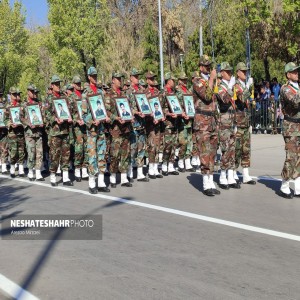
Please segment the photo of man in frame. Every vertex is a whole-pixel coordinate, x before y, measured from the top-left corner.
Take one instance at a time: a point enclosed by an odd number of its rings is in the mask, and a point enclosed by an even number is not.
[[[150,99],[150,105],[153,112],[153,116],[155,120],[158,120],[163,119],[164,116],[163,115],[161,106],[158,98],[157,98]]]
[[[4,127],[5,126],[4,119],[4,109],[0,109],[0,127]]]
[[[140,95],[136,95],[136,98],[138,102],[138,105],[142,113],[147,114],[151,114],[151,110],[150,105],[147,98],[146,99],[146,95],[142,94]]]
[[[68,108],[67,103],[65,99],[57,99],[59,100],[54,100],[54,103],[56,110],[58,118],[63,120],[67,120],[72,117],[71,116]]]
[[[118,111],[120,116],[123,120],[130,120],[132,119],[132,115],[130,107],[127,99],[125,98],[121,98],[116,100],[117,106]]]
[[[169,101],[170,109],[171,109],[173,113],[178,114],[182,114],[183,112],[181,108],[177,97],[175,96],[167,96],[167,98]]]
[[[40,109],[39,109],[38,105],[33,106],[29,107],[28,108],[28,112],[31,124],[34,125],[43,125],[43,123]]]
[[[11,119],[12,123],[16,125],[22,125],[21,121],[20,120],[20,107],[11,107],[10,109]]]
[[[185,106],[186,114],[191,117],[194,117],[195,113],[195,110],[193,102],[193,96],[184,96],[184,102]]]

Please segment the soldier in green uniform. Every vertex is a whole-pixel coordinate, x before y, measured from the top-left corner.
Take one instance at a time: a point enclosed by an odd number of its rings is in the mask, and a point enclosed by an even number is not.
[[[4,123],[6,113],[5,108],[6,108],[6,104],[3,97],[3,90],[0,90],[0,109],[4,109],[1,111],[0,130],[0,152],[1,170],[2,174],[8,174],[7,167],[6,162],[7,164],[8,158],[8,141],[7,137],[8,133],[8,130]]]
[[[61,80],[57,75],[53,75],[51,79],[51,84],[53,93],[47,97],[48,107],[45,113],[45,118],[47,125],[49,129],[50,167],[50,182],[52,186],[57,186],[58,184],[56,181],[56,172],[60,162],[63,173],[63,185],[73,186],[73,182],[69,179],[68,168],[69,170],[70,150],[70,126],[72,126],[72,119],[70,118],[63,120],[56,116],[55,113],[53,100],[63,97],[60,91],[60,86]]]
[[[34,181],[34,176],[33,169],[35,169],[36,177],[36,181],[44,181],[41,171],[43,159],[43,152],[42,131],[43,125],[38,125],[41,121],[36,114],[35,109],[31,108],[30,105],[40,105],[37,98],[35,96],[35,92],[36,88],[33,84],[29,84],[27,88],[27,99],[24,101],[22,123],[24,127],[25,135],[25,140],[28,158],[27,157],[28,174],[28,178],[30,181]],[[30,122],[29,115],[31,113],[33,117]]]
[[[139,84],[139,77],[142,73],[135,68],[133,68],[130,73],[130,77],[131,85],[126,92],[126,94],[130,102],[134,116],[133,130],[130,134],[131,154],[131,158],[128,172],[128,176],[132,181],[133,175],[133,170],[132,170],[134,163],[137,167],[137,181],[147,182],[150,180],[144,176],[143,171],[143,160],[145,156],[146,145],[145,122],[145,115],[139,111],[134,94],[143,92],[145,90]]]
[[[8,129],[8,147],[11,167],[10,168],[10,174],[13,179],[15,176],[15,164],[19,163],[19,169],[18,173],[19,177],[25,177],[24,169],[24,165],[23,165],[25,157],[25,144],[24,129],[22,124],[13,124],[20,116],[9,116],[9,108],[7,108],[5,123]],[[16,87],[11,87],[9,91],[11,99],[10,107],[21,107],[20,98],[20,92]],[[20,109],[20,113],[22,113],[22,109]]]
[[[220,112],[218,117],[219,129],[219,138],[220,146],[222,154],[221,163],[221,172],[219,180],[219,186],[224,189],[234,188],[239,189],[241,185],[234,180],[235,157],[235,111],[235,104],[233,98],[233,89],[235,82],[235,78],[231,76],[233,69],[228,62],[222,62],[220,69],[221,76],[222,78],[218,86],[218,92],[216,95]],[[226,175],[226,170],[228,174]]]
[[[175,148],[177,145],[178,133],[177,120],[177,116],[175,113],[171,113],[171,111],[167,101],[166,95],[170,95],[175,94],[175,79],[169,71],[164,77],[165,83],[163,96],[162,101],[162,106],[166,119],[164,123],[164,141],[163,156],[162,173],[164,176],[173,175],[179,175],[179,173],[175,170],[174,165],[174,158]]]
[[[179,149],[178,156],[179,159],[178,164],[178,170],[181,172],[185,172],[185,170],[189,172],[194,172],[195,170],[191,165],[190,159],[192,150],[192,126],[193,122],[185,113],[181,115],[183,116],[179,116],[177,121],[178,123],[178,145]],[[188,78],[184,72],[181,72],[178,78],[178,84],[176,87],[176,94],[183,109],[184,107],[184,102],[183,95],[190,93],[187,87],[187,82]]]
[[[104,101],[104,95],[101,89],[96,85],[97,79],[97,72],[96,68],[92,66],[88,69],[88,73],[89,83],[86,87],[83,93],[83,100],[82,104],[83,118],[85,122],[87,133],[86,150],[86,157],[88,158],[89,178],[89,191],[91,194],[95,194],[99,191],[100,192],[110,192],[110,189],[106,187],[104,180],[104,175],[106,167],[106,162],[105,158],[107,149],[107,141],[105,132],[107,131],[107,127],[105,126],[103,122],[97,121],[93,119],[91,111],[89,105],[87,104],[86,97],[98,94],[102,95]],[[96,177],[98,174],[98,189],[96,186]],[[106,123],[110,123],[110,119],[107,117],[105,121]]]
[[[105,96],[105,101],[107,105],[107,110],[108,116],[111,120],[110,133],[112,138],[110,152],[111,159],[110,170],[111,174],[110,179],[111,187],[114,188],[116,187],[116,173],[119,171],[121,174],[121,186],[127,187],[131,187],[132,185],[127,178],[127,172],[130,160],[130,132],[133,130],[131,122],[125,122],[118,114],[117,110],[116,97],[123,97],[125,96],[121,89],[123,74],[119,71],[117,71],[112,74],[112,85],[111,89]]]
[[[250,101],[251,93],[250,89],[255,87],[249,85],[251,81],[247,80],[247,73],[248,69],[245,63],[241,62],[237,64],[236,71],[237,78],[235,86],[237,98],[235,102],[236,106],[236,122],[237,130],[236,137],[235,160],[235,169],[237,170],[241,163],[243,170],[243,183],[248,184],[255,185],[256,181],[253,180],[249,174],[250,161],[251,147],[251,132],[252,130],[250,124]],[[238,178],[235,173],[235,178]]]
[[[193,84],[194,103],[195,109],[194,127],[201,165],[201,171],[203,178],[203,193],[208,196],[213,196],[220,193],[220,191],[216,189],[213,179],[214,166],[218,143],[217,124],[216,116],[217,110],[217,106],[214,99],[213,90],[217,74],[215,69],[211,71],[211,65],[212,63],[207,55],[200,56],[199,66],[199,70],[201,74],[201,77],[198,83]]]
[[[281,175],[282,177],[282,182],[279,194],[283,197],[290,199],[294,197],[290,189],[290,181],[294,179],[294,188],[295,186],[294,195],[296,197],[300,197],[300,164],[299,155],[300,149],[299,145],[300,135],[300,115],[299,108],[300,100],[299,77],[298,71],[300,67],[292,62],[285,65],[285,74],[288,81],[286,84],[281,87],[280,96],[284,116],[283,127],[283,132],[282,132],[285,144],[286,157]]]

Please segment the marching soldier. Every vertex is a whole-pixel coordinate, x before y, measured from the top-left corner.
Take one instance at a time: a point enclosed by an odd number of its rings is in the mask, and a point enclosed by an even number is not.
[[[153,116],[145,116],[145,126],[147,138],[147,148],[149,163],[149,171],[148,171],[150,179],[163,178],[163,176],[159,173],[158,169],[159,157],[159,152],[161,141],[161,123],[164,119],[159,120],[155,120]],[[160,101],[160,92],[156,86],[157,82],[155,80],[156,75],[153,72],[149,71],[146,74],[146,79],[148,86],[145,91],[144,91],[147,97],[151,97],[156,96],[158,97],[158,101]],[[158,107],[158,103],[154,103],[154,107]]]
[[[53,75],[51,79],[51,85],[53,93],[49,95],[47,99],[48,105],[48,109],[46,110],[45,117],[49,129],[50,167],[50,182],[53,187],[57,186],[58,184],[56,181],[56,173],[58,169],[60,162],[63,173],[63,185],[73,186],[73,182],[69,178],[68,170],[69,166],[70,154],[70,127],[73,121],[72,121],[71,117],[66,120],[60,119],[55,113],[54,104],[53,100],[58,99],[63,97],[60,90],[60,86],[61,80],[57,75]]]
[[[222,62],[220,70],[221,76],[222,78],[219,85],[218,92],[216,95],[219,107],[220,113],[218,118],[219,124],[219,138],[220,146],[222,154],[221,163],[221,172],[219,180],[219,186],[224,189],[234,188],[239,189],[240,185],[234,178],[235,156],[235,134],[234,130],[235,114],[235,104],[233,100],[233,88],[235,83],[235,79],[232,75],[232,71],[233,69],[228,62]],[[228,172],[227,177],[226,176],[226,171]]]
[[[137,181],[147,182],[150,180],[144,176],[143,171],[143,160],[145,156],[146,145],[145,122],[145,116],[139,109],[135,99],[134,94],[143,92],[144,90],[139,84],[139,75],[141,75],[141,72],[134,68],[131,70],[130,77],[131,85],[126,92],[128,98],[130,102],[134,116],[133,130],[130,134],[131,154],[131,162],[129,168],[128,173],[130,180],[133,180],[133,170],[132,170],[134,162],[137,167]]]
[[[3,90],[0,90],[0,109],[4,109],[0,112],[0,151],[1,171],[3,175],[8,174],[7,167],[6,162],[7,164],[8,158],[8,140],[7,136],[8,134],[8,130],[4,123],[6,112],[6,104],[3,97]]]
[[[106,94],[105,99],[108,109],[108,116],[111,120],[112,124],[110,127],[110,131],[112,139],[111,144],[110,153],[111,159],[110,170],[111,174],[110,179],[111,187],[114,188],[116,187],[116,173],[119,171],[121,174],[121,186],[126,187],[132,187],[132,184],[128,181],[127,176],[127,172],[130,160],[130,133],[132,130],[132,122],[126,122],[118,115],[117,108],[116,97],[124,97],[121,87],[122,79],[124,76],[121,72],[117,71],[112,74],[112,83],[111,90]]]
[[[192,150],[192,120],[184,113],[182,117],[178,117],[178,144],[179,148],[178,159],[179,157],[178,166],[178,170],[181,172],[189,171],[187,172],[194,172],[195,170],[191,165],[190,159]],[[176,94],[183,109],[184,105],[183,95],[189,93],[189,91],[187,88],[187,82],[188,78],[184,72],[181,72],[178,80],[178,84],[176,87]]]
[[[36,88],[33,84],[29,84],[27,88],[27,98],[23,107],[23,115],[22,122],[24,127],[25,135],[25,140],[28,158],[27,157],[28,175],[28,179],[31,181],[37,180],[38,181],[45,181],[41,173],[41,171],[43,160],[43,143],[42,139],[43,129],[42,131],[43,125],[41,124],[44,120],[41,120],[39,115],[35,108],[29,106],[32,105],[37,105],[41,108],[36,93]],[[35,169],[35,179],[34,176],[33,169]],[[32,118],[31,121],[29,114],[31,114]]]
[[[294,179],[294,184],[295,188],[294,193],[294,197],[300,197],[300,183],[299,150],[300,124],[300,114],[299,109],[300,99],[299,78],[298,71],[300,67],[292,62],[285,65],[285,74],[288,81],[287,84],[283,85],[280,92],[280,97],[284,114],[283,129],[283,135],[285,143],[286,157],[281,175],[282,177],[282,184],[280,190],[280,195],[285,198],[292,199],[293,195],[290,189],[290,181]]]
[[[250,90],[251,86],[251,80],[246,81],[248,68],[243,61],[237,64],[236,70],[237,80],[235,86],[237,98],[235,102],[236,106],[236,122],[237,130],[236,137],[235,160],[235,169],[237,170],[241,163],[243,170],[243,184],[249,184],[254,185],[257,183],[249,175],[250,160],[251,150],[251,138],[250,134],[253,128],[250,125],[250,100],[251,94]],[[235,178],[238,179],[238,178],[235,172]]]
[[[200,156],[201,168],[201,172],[203,176],[203,193],[208,196],[213,196],[221,192],[217,190],[213,180],[214,165],[218,142],[217,129],[216,113],[217,109],[216,104],[213,98],[213,89],[217,74],[216,70],[214,69],[210,72],[212,62],[209,59],[207,55],[200,56],[199,66],[201,77],[199,83],[194,83],[193,88],[195,110],[194,127],[198,149]]]
[[[22,114],[22,109],[20,108],[20,113],[15,112],[15,116],[9,116],[9,107],[6,113],[6,125],[8,129],[8,147],[11,167],[10,168],[10,175],[13,179],[15,176],[15,164],[18,163],[19,165],[19,169],[18,173],[19,177],[25,177],[24,168],[23,164],[25,157],[25,143],[24,130],[23,126],[20,122],[20,114]],[[20,92],[16,87],[11,87],[9,91],[11,100],[10,104],[10,108],[16,107],[21,107],[20,100]]]
[[[164,176],[173,175],[179,175],[179,173],[175,170],[174,165],[174,158],[175,148],[177,145],[178,132],[177,129],[177,116],[175,113],[171,113],[167,100],[166,95],[175,94],[175,79],[170,72],[165,74],[164,81],[165,79],[165,84],[163,96],[162,106],[166,119],[164,123],[164,141],[163,156],[162,173]]]

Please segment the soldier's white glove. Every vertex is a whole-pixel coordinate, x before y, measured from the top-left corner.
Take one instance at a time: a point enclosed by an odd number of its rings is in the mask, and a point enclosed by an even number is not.
[[[247,82],[246,85],[246,86],[249,90],[250,88],[253,84],[253,79],[254,78],[250,77]]]
[[[234,131],[233,129],[235,135],[237,132],[237,126],[234,126]]]
[[[235,78],[236,77],[232,76],[228,85],[228,88],[231,89],[232,89],[236,82]]]
[[[249,133],[252,133],[252,126],[250,124],[249,129]]]

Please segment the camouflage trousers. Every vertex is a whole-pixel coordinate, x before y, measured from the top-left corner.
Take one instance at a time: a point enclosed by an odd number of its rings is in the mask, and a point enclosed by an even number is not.
[[[135,130],[130,133],[130,144],[131,152],[130,163],[132,164],[136,163],[137,167],[143,167],[143,160],[145,156],[146,144],[146,139],[145,130],[143,129],[141,130]]]
[[[106,141],[106,152],[105,157],[106,161],[109,161],[110,159],[110,154],[111,142],[112,138],[110,133],[108,132],[109,133],[105,133]]]
[[[191,156],[192,150],[192,128],[183,128],[178,131],[178,141],[179,153],[178,155],[179,159],[183,159],[188,158]]]
[[[149,163],[158,163],[159,159],[158,155],[159,153],[160,146],[161,140],[161,133],[159,128],[155,128],[154,130],[147,133],[147,148]]]
[[[28,157],[27,158],[27,165],[29,169],[33,169],[34,168],[38,170],[41,170],[43,159],[43,142],[42,137],[37,137],[25,136],[25,138],[27,153]]]
[[[194,130],[192,133],[192,156],[199,156],[199,152],[196,138],[196,134]]]
[[[8,140],[8,146],[10,161],[11,164],[17,164],[15,163],[23,164],[26,155],[25,152],[25,137],[23,136],[16,136],[14,137],[9,137]]]
[[[177,147],[178,135],[177,128],[166,128],[164,134],[164,141],[163,158],[163,162],[169,162],[173,163],[174,161],[175,146],[176,147]]]
[[[288,180],[295,179],[300,177],[300,138],[299,134],[300,128],[300,124],[296,123],[292,123],[284,120],[283,125],[283,137],[285,142],[285,146],[286,156],[283,168],[281,175],[284,180]]]
[[[130,159],[130,133],[125,133],[115,137],[112,137],[110,153],[111,158],[110,171],[111,173],[115,173],[119,172],[123,173],[127,172]]]
[[[166,132],[165,126],[163,122],[160,122],[160,140],[159,153],[163,153],[164,152],[165,142],[165,130]]]
[[[222,171],[223,170],[234,169],[235,167],[235,136],[234,131],[232,127],[228,128],[224,128],[220,127],[218,132],[219,136],[219,145],[222,153],[221,164],[220,166]]]
[[[89,174],[94,176],[98,173],[100,173],[104,174],[106,167],[106,158],[105,160],[107,144],[106,141],[106,137],[104,133],[96,134],[98,135],[93,135],[89,132],[88,131],[87,138],[87,150],[88,164]]]
[[[74,136],[75,140],[74,147],[74,164],[75,168],[79,168],[86,167],[88,166],[88,162],[87,145],[87,134],[85,133],[86,129],[85,127],[82,128],[77,126],[74,129]]]
[[[1,136],[0,139],[0,157],[1,163],[6,163],[8,159],[8,139],[6,135],[5,136]]]
[[[251,147],[250,138],[249,127],[245,127],[247,128],[238,128],[237,131],[236,136],[235,157],[235,167],[237,170],[240,164],[244,168],[249,168],[250,166],[250,155]]]
[[[70,138],[69,134],[63,134],[65,135],[53,136],[49,136],[49,144],[50,152],[49,150],[50,164],[50,168],[49,168],[51,173],[56,173],[59,164],[61,164],[61,169],[64,171],[68,171],[69,167],[70,153]]]

